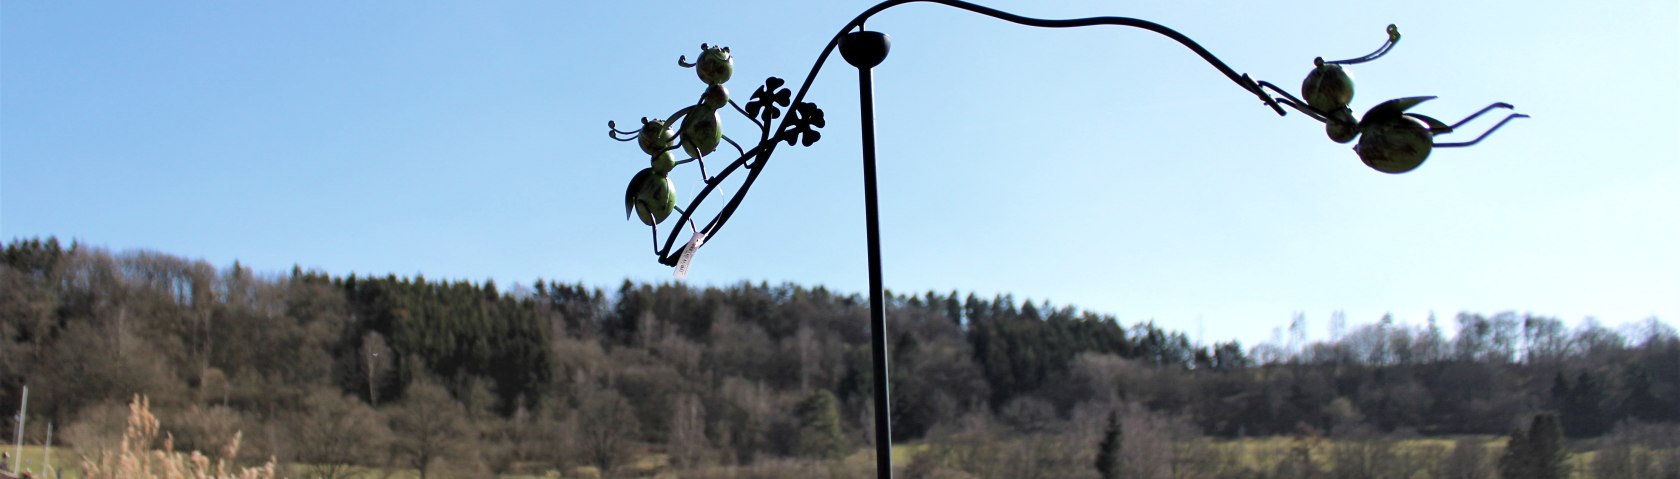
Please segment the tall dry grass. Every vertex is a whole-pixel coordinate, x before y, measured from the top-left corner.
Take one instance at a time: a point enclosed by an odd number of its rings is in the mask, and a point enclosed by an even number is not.
[[[237,432],[228,445],[214,461],[197,450],[186,453],[174,451],[173,436],[161,432],[159,421],[150,411],[148,397],[137,395],[129,405],[130,413],[124,437],[115,451],[102,451],[97,461],[83,459],[82,466],[86,479],[271,479],[275,478],[276,464],[273,458],[261,467],[239,467],[230,463],[239,450],[242,434]],[[159,434],[163,434],[160,445]]]

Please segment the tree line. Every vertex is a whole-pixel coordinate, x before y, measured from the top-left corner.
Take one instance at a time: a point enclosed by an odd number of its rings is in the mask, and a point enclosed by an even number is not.
[[[15,240],[5,246],[0,276],[0,404],[16,404],[22,385],[31,388],[30,420],[66,425],[62,439],[92,448],[121,435],[120,406],[136,393],[147,394],[182,446],[218,450],[214,440],[244,429],[247,455],[317,465],[325,477],[342,477],[354,465],[403,464],[425,472],[436,463],[493,472],[587,465],[609,471],[647,453],[663,453],[673,465],[747,464],[780,458],[841,457],[871,441],[868,300],[827,288],[743,283],[721,288],[624,282],[615,289],[537,279],[530,287],[420,277],[333,275],[296,268],[284,273],[257,273],[237,263],[224,268],[148,250],[118,253],[50,239]],[[1432,316],[1424,325],[1405,325],[1387,317],[1318,342],[1305,341],[1305,319],[1297,316],[1286,337],[1248,348],[1234,341],[1203,344],[1147,321],[1125,327],[1115,316],[1002,295],[986,298],[955,292],[888,293],[894,441],[979,441],[988,436],[1037,437],[1077,428],[1098,439],[1109,415],[1133,410],[1132,428],[1170,435],[1224,438],[1318,434],[1506,435],[1542,412],[1556,412],[1560,429],[1571,438],[1601,437],[1623,425],[1680,423],[1680,338],[1655,318],[1621,330],[1586,321],[1572,329],[1556,318],[1514,313],[1459,313],[1450,337]]]

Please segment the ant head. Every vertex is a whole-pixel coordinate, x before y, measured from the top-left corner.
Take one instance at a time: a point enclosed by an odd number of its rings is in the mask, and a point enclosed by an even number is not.
[[[1388,38],[1378,50],[1364,56],[1345,60],[1325,61],[1321,56],[1314,59],[1315,68],[1308,75],[1302,84],[1302,95],[1310,106],[1325,114],[1332,114],[1349,105],[1354,95],[1354,82],[1351,75],[1343,66],[1367,62],[1381,57],[1394,47],[1400,37],[1397,27],[1392,24],[1387,27]]]
[[[654,155],[666,151],[670,148],[676,134],[663,120],[655,119],[650,121],[644,117],[643,126],[637,135],[638,145],[647,154]]]
[[[1321,58],[1315,58],[1316,67],[1307,75],[1302,85],[1302,94],[1308,105],[1322,112],[1334,112],[1346,108],[1350,103],[1354,95],[1354,79],[1340,64],[1324,63]]]
[[[697,74],[703,82],[709,85],[720,85],[729,80],[733,72],[733,66],[732,55],[727,47],[703,45],[703,50],[696,62],[696,68]]]

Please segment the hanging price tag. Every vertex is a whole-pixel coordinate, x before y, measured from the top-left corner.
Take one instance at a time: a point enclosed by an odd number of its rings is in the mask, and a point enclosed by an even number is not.
[[[686,279],[694,255],[704,242],[706,236],[704,233],[696,232],[691,240],[684,247],[675,270],[675,277],[680,280]]]

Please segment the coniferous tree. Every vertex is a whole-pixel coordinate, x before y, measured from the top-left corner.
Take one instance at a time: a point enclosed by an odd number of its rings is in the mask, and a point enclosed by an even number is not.
[[[1500,478],[1518,478],[1529,477],[1533,468],[1529,461],[1529,449],[1527,433],[1520,429],[1515,429],[1510,433],[1505,450],[1498,462],[1498,469]]]
[[[1499,460],[1499,470],[1501,478],[1550,479],[1561,479],[1568,476],[1566,464],[1568,454],[1562,428],[1556,415],[1549,413],[1535,415],[1527,431],[1517,430],[1513,432],[1504,454]]]
[[[944,312],[948,318],[959,326],[963,324],[963,308],[961,303],[958,298],[958,292],[954,289],[943,301]]]
[[[1121,458],[1120,453],[1123,439],[1121,425],[1116,411],[1111,411],[1108,416],[1106,429],[1102,440],[1099,444],[1095,464],[1101,479],[1121,479]]]
[[[1571,437],[1595,437],[1603,434],[1608,428],[1609,421],[1603,409],[1605,403],[1603,386],[1590,372],[1582,371],[1571,386],[1566,382],[1558,382],[1554,384],[1554,394],[1563,393],[1559,400],[1561,404],[1561,418],[1564,431]]]
[[[1649,376],[1641,366],[1633,365],[1623,370],[1622,391],[1618,407],[1617,416],[1621,419],[1634,419],[1644,422],[1658,422],[1664,419],[1662,402],[1653,395]]]
[[[1533,479],[1560,479],[1568,475],[1566,464],[1568,453],[1562,429],[1557,417],[1552,414],[1540,414],[1535,417],[1528,432],[1528,446],[1533,458],[1531,462],[1535,466]]]
[[[844,443],[838,409],[838,401],[830,391],[820,389],[813,392],[800,402],[797,408],[797,417],[799,428],[797,435],[798,447],[797,452],[801,455],[811,457],[832,458],[838,456],[844,447]]]
[[[1567,379],[1561,370],[1554,375],[1553,385],[1551,389],[1551,400],[1550,405],[1558,410],[1563,410],[1566,402],[1570,398],[1571,390]]]

